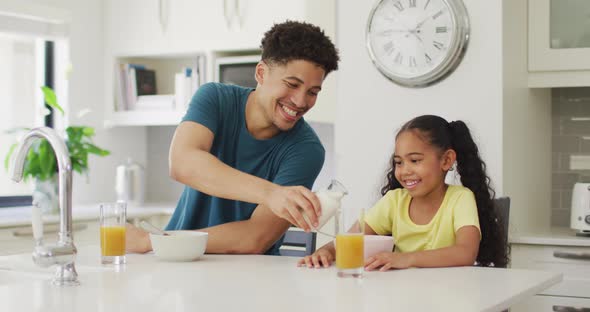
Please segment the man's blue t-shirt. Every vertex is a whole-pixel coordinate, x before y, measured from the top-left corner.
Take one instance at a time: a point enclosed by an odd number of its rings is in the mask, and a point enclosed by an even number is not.
[[[253,89],[217,83],[208,83],[200,87],[192,99],[183,122],[196,122],[210,129],[215,134],[210,153],[226,164],[241,171],[284,186],[301,185],[311,189],[323,165],[325,151],[317,135],[303,118],[297,122],[293,128],[269,139],[261,140],[252,137],[246,128],[245,117],[245,109],[248,96]],[[250,218],[257,204],[219,198],[203,193],[186,185],[166,230],[189,230],[209,227],[229,222],[245,220]],[[265,254],[278,254],[278,250],[283,241],[281,237]]]

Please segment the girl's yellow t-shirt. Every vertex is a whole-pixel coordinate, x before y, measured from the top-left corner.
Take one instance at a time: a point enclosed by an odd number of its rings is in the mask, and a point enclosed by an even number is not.
[[[392,235],[394,239],[396,252],[408,252],[437,249],[454,245],[456,237],[455,232],[463,226],[476,226],[481,233],[474,194],[468,188],[457,185],[449,185],[442,203],[438,211],[429,223],[424,225],[415,224],[409,217],[409,208],[411,197],[406,189],[397,189],[389,191],[368,211],[364,221],[379,235]]]

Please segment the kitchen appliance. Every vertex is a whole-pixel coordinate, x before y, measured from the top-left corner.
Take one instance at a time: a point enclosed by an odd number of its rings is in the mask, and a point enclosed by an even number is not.
[[[590,183],[575,183],[572,195],[571,217],[570,222],[570,227],[577,231],[575,235],[582,236],[590,236]]]
[[[116,175],[115,188],[117,200],[126,201],[129,206],[137,206],[144,203],[145,195],[145,171],[142,165],[134,161],[130,158],[123,164],[116,167]]]
[[[243,56],[238,56],[220,57],[215,60],[215,81],[228,84],[233,84],[245,87],[256,88],[257,82],[254,77],[256,66],[261,59],[261,55],[247,55]]]

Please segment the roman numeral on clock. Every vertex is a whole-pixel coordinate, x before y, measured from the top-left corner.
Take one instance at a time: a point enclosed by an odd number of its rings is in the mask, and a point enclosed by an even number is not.
[[[394,4],[394,5],[400,12],[404,10],[403,4],[399,1],[395,3]]]
[[[409,7],[411,8],[415,8],[416,6],[416,0],[409,0]]]
[[[442,50],[443,46],[444,46],[443,43],[441,43],[437,41],[433,41],[433,46],[439,50]]]
[[[426,62],[429,63],[432,61],[431,57],[426,53],[424,54]]]
[[[415,67],[417,66],[416,59],[414,57],[410,57],[409,60],[409,66],[411,67]]]
[[[384,51],[389,55],[391,55],[394,50],[394,45],[392,41],[388,41],[383,47]]]
[[[401,64],[403,60],[403,55],[402,57],[401,53],[398,52],[394,60],[395,63]]]
[[[447,28],[446,26],[442,26],[440,27],[436,27],[436,33],[445,33],[447,32]]]

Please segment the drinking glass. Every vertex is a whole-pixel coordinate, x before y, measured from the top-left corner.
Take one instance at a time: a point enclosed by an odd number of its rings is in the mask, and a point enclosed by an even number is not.
[[[348,230],[356,220],[348,220],[350,216],[346,215],[341,208],[340,213],[336,215],[336,226],[337,232],[335,244],[336,252],[336,261],[337,275],[340,277],[348,277],[361,278],[364,267],[364,212],[361,208],[360,218],[358,218],[360,226],[359,228]]]
[[[125,253],[126,219],[126,202],[122,201],[120,201],[113,203],[103,203],[99,204],[100,210],[100,230],[101,252],[101,264],[123,264],[126,262]]]

